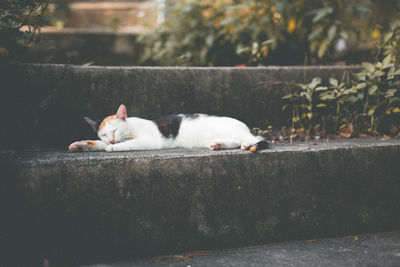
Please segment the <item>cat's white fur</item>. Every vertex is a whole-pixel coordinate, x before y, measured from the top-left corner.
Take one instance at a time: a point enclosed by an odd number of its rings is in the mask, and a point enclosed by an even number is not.
[[[103,121],[103,125],[98,132],[100,140],[92,141],[88,140],[75,142],[70,145],[69,150],[74,151],[81,149],[85,151],[104,150],[108,152],[117,151],[144,150],[149,150],[169,148],[209,148],[215,150],[237,148],[248,149],[255,145],[264,138],[252,135],[248,127],[242,122],[234,118],[213,116],[199,114],[194,118],[184,116],[183,114],[179,115],[182,119],[177,136],[174,138],[167,138],[162,135],[154,121],[133,117],[127,117],[125,106],[121,105],[114,119]]]

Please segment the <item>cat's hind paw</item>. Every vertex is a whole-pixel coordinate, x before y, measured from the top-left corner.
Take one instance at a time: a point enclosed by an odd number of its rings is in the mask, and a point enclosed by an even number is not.
[[[241,149],[244,150],[248,150],[252,152],[256,152],[258,149],[258,144],[251,144],[245,143],[241,145]]]
[[[242,151],[243,150],[249,150],[252,146],[253,145],[243,144],[241,146]]]
[[[222,144],[219,142],[214,142],[214,143],[210,145],[210,149],[213,150],[218,150],[222,149]]]
[[[256,152],[260,150],[267,149],[269,146],[267,141],[266,140],[262,140],[254,144],[244,143],[241,145],[241,149],[244,150],[248,150],[252,152]]]

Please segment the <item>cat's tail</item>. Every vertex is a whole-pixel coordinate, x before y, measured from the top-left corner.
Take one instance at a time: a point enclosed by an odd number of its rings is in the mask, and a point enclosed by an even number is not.
[[[249,150],[252,152],[254,152],[262,150],[267,149],[269,148],[269,144],[267,140],[264,139],[251,146]]]
[[[250,138],[253,140],[244,143],[241,145],[241,149],[245,150],[249,150],[252,152],[254,152],[262,150],[269,148],[269,144],[268,141],[263,138],[259,136],[255,136],[257,137]]]

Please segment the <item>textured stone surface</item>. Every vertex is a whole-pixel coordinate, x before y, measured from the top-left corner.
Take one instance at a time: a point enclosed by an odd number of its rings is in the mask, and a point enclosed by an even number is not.
[[[85,267],[115,267],[156,266],[167,266],[171,267],[180,266],[193,266],[197,267],[206,266],[268,266],[276,267],[297,266],[386,266],[391,266],[395,267],[400,265],[400,232],[391,232],[387,233],[371,234],[348,236],[343,238],[339,238],[320,240],[313,240],[290,242],[226,250],[212,251],[203,251],[166,256],[157,257],[150,259],[144,259],[121,262],[110,264],[98,264]]]
[[[24,64],[18,65],[4,65],[0,66],[0,86],[3,94],[0,100],[0,113],[3,114],[0,138],[8,141],[0,143],[0,149],[27,149],[31,148],[50,149],[64,149],[73,141],[93,138],[94,134],[82,118],[86,116],[102,120],[106,115],[114,114],[121,103],[127,105],[128,115],[151,119],[164,115],[176,113],[205,113],[235,117],[241,120],[250,126],[266,127],[270,124],[279,128],[290,116],[282,111],[281,97],[293,89],[293,83],[309,81],[315,76],[332,77],[347,80],[351,72],[360,67],[277,67],[255,68],[222,68],[142,67],[102,67],[88,66]]]
[[[0,181],[1,203],[5,215],[1,221],[2,240],[7,246],[6,254],[15,260],[26,260],[25,264],[42,261],[45,257],[58,266],[62,262],[69,264],[105,262],[112,260],[168,254],[185,251],[234,247],[278,241],[307,239],[400,229],[400,144],[399,140],[387,141],[366,140],[358,141],[301,143],[289,145],[275,145],[270,149],[255,154],[247,151],[171,150],[116,153],[19,152],[0,155],[2,174]]]

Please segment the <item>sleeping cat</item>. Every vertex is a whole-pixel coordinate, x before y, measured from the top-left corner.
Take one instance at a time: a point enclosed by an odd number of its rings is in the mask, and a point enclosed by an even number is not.
[[[86,121],[97,133],[100,140],[87,140],[74,142],[69,147],[69,151],[93,151],[104,150],[108,152],[117,151],[144,150],[150,150],[168,148],[196,148],[205,147],[214,150],[240,148],[254,152],[268,147],[268,142],[261,137],[252,135],[248,127],[240,121],[232,118],[213,116],[202,114],[183,114],[171,115],[154,120],[147,120],[135,117],[127,117],[127,112],[125,106],[121,105],[116,114],[105,118],[100,124],[89,118],[85,117]]]

